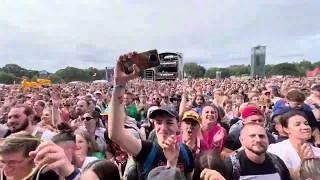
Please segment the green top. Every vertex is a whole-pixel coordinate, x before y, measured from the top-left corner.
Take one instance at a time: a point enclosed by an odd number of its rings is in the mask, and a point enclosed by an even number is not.
[[[104,158],[103,154],[99,152],[94,152],[96,153],[92,153],[94,154],[91,156],[96,157],[100,160],[104,159]]]
[[[139,121],[137,122],[141,121],[141,116],[138,112],[137,108],[135,104],[134,104],[130,106],[129,105],[126,109],[126,113],[128,117],[129,116],[136,119],[136,121]]]

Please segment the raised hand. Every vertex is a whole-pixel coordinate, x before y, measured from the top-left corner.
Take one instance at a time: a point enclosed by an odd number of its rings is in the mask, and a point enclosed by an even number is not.
[[[180,151],[180,148],[178,144],[177,145],[176,137],[175,135],[171,135],[166,139],[164,140],[163,147],[163,151],[168,163],[171,165],[176,165],[177,163]]]
[[[129,81],[135,79],[138,75],[140,70],[139,69],[137,65],[133,64],[133,68],[132,66],[133,72],[129,74],[125,74],[122,69],[122,63],[132,58],[132,56],[137,55],[137,52],[132,52],[130,53],[119,56],[118,60],[117,61],[116,66],[114,70],[114,84],[117,85],[124,85]]]
[[[225,135],[223,130],[219,130],[218,133],[217,131],[213,138],[213,142],[215,145],[220,144],[221,140],[223,139]]]
[[[298,148],[298,154],[301,160],[303,160],[307,158],[311,158],[316,156],[315,155],[310,145],[306,143],[302,143],[304,144],[298,146],[299,150]]]
[[[47,166],[42,170],[42,174],[51,170],[55,171],[58,175],[62,177],[66,177],[70,175],[75,169],[74,167],[69,161],[65,154],[64,149],[63,149],[57,145],[50,141],[47,141],[41,144],[40,144],[36,150],[29,153],[30,157],[34,157],[34,161],[37,166],[37,167],[41,167],[47,164]]]

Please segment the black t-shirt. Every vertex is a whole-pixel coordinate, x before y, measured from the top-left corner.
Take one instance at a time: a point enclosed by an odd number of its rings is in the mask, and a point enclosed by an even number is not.
[[[291,180],[289,171],[283,161],[278,157],[277,158],[283,170],[282,173],[283,178],[281,179],[280,175],[278,174],[275,166],[273,163],[272,159],[266,153],[266,157],[265,160],[262,164],[258,164],[251,161],[247,156],[244,150],[237,152],[237,157],[238,157],[241,169],[240,172],[240,177],[242,177],[242,179],[258,179],[285,180]],[[225,160],[227,180],[235,180],[232,175],[233,175],[233,166],[230,157],[227,157]]]
[[[234,131],[227,135],[224,145],[225,148],[232,150],[234,150],[234,151],[238,149],[242,146],[240,141],[239,138],[241,131],[242,130],[238,130]],[[276,141],[274,137],[268,132],[267,131],[267,135],[269,140],[269,144],[273,144],[277,142]]]
[[[165,156],[161,147],[155,142],[153,143],[149,141],[142,141],[142,147],[140,152],[139,153],[135,158],[140,167],[138,168],[142,168],[152,150],[154,144],[156,148],[156,154],[154,159],[151,165],[150,171],[148,173],[154,168],[158,167],[159,166],[166,166],[167,162],[167,160]],[[181,144],[186,148],[184,148],[187,152],[189,159],[189,165],[187,165],[187,161],[184,156],[182,152],[182,150],[180,150],[180,154],[179,154],[177,166],[180,170],[186,174],[189,173],[193,172],[194,166],[194,161],[192,153],[189,149],[185,144]],[[147,174],[144,176],[147,177]],[[143,172],[143,170],[140,171]]]

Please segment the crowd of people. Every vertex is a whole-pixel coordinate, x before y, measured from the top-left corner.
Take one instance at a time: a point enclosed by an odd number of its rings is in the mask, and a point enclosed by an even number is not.
[[[287,77],[275,79],[260,79],[242,80],[226,79],[222,80],[208,79],[188,79],[172,81],[150,82],[137,78],[140,70],[134,64],[132,74],[122,72],[121,64],[131,59],[135,52],[119,56],[114,72],[114,82],[95,84],[85,83],[52,85],[52,87],[22,88],[17,85],[5,85],[0,87],[0,139],[0,180],[57,180],[61,179],[72,180],[118,180],[122,179],[133,180],[186,180],[236,180],[240,179],[279,180],[320,180],[320,83],[316,78],[311,80],[303,77]]]

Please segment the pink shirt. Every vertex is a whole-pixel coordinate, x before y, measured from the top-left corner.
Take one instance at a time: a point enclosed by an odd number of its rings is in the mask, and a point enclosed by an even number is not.
[[[197,159],[199,158],[201,153],[209,149],[209,147],[206,142],[201,139],[198,136],[197,139],[197,143],[195,147],[191,150],[194,158]],[[182,135],[180,135],[176,137],[177,142],[183,143],[182,140]]]
[[[224,136],[220,143],[220,149],[222,149],[227,135],[226,130],[222,127],[218,125],[217,125],[210,131],[206,131],[206,138],[205,140],[201,132],[202,131],[199,131],[198,136],[199,137],[207,143],[210,149],[213,149],[214,145],[213,144],[213,139],[215,134],[220,130],[222,130],[224,134]]]

